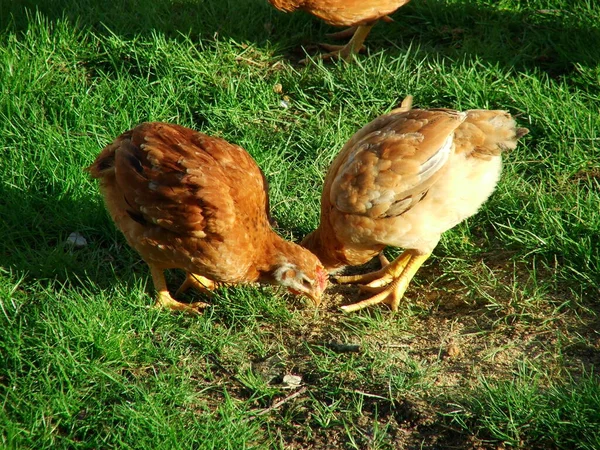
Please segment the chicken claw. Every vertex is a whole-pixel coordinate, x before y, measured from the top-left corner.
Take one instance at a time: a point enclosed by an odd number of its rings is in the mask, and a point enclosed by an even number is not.
[[[155,288],[158,293],[156,302],[153,308],[166,308],[175,311],[180,311],[196,315],[200,314],[201,310],[209,306],[209,304],[203,302],[185,303],[176,300],[169,294],[164,276],[163,270],[157,266],[150,265],[151,274]]]
[[[200,315],[202,310],[210,305],[207,303],[203,302],[183,303],[176,300],[166,291],[160,291],[158,294],[157,300],[154,306],[154,308],[158,309],[163,308],[169,309],[173,311],[179,311],[187,313],[194,315]]]
[[[318,55],[313,58],[315,60],[324,60],[324,61],[336,58],[349,62],[355,54],[357,54],[364,49],[364,42],[374,24],[375,23],[370,23],[370,24],[358,26],[349,42],[345,45],[341,46],[342,45],[318,44],[322,47],[329,51],[329,53]],[[309,59],[304,59],[299,62],[304,64],[308,63]]]
[[[375,304],[382,303],[388,304],[395,313],[398,309],[399,303],[412,279],[423,263],[429,258],[430,254],[421,254],[413,250],[407,250],[395,260],[378,271],[362,275],[338,277],[334,279],[339,283],[368,283],[360,288],[362,291],[373,292],[377,292],[377,294],[369,298],[354,304],[342,306],[341,309],[346,312],[353,312]]]

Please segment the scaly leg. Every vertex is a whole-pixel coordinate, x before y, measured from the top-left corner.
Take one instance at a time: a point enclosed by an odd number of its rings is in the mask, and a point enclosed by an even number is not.
[[[158,309],[162,307],[176,311],[181,311],[193,314],[199,314],[200,310],[209,306],[207,303],[197,302],[188,304],[177,301],[169,293],[164,276],[163,269],[153,265],[149,264],[154,286],[157,291],[157,299],[154,307]]]
[[[336,277],[337,281],[343,283],[367,282],[366,289],[378,293],[374,296],[354,304],[342,306],[341,308],[346,312],[353,312],[375,304],[382,303],[388,304],[393,312],[397,311],[399,303],[412,279],[423,263],[429,258],[430,254],[420,254],[414,250],[407,250],[390,264],[376,272],[364,275],[344,277]]]
[[[390,263],[389,259],[386,257],[383,251],[382,251],[378,254],[378,258],[380,262],[380,264],[382,269],[388,266]]]
[[[203,276],[187,272],[186,271],[186,278],[178,289],[175,294],[176,297],[185,292],[190,288],[194,288],[202,293],[207,295],[211,294],[213,290],[217,288],[217,283]]]
[[[326,36],[333,39],[350,39],[354,34],[357,30],[359,26],[352,26],[340,31],[332,33],[327,33]],[[387,15],[379,19],[380,20],[389,23],[395,21],[388,15]]]
[[[371,287],[383,286],[389,284],[393,279],[401,274],[411,257],[410,252],[406,251],[391,263],[387,259],[381,252],[379,257],[382,267],[380,270],[364,274],[333,277],[336,282],[340,284],[359,283],[366,284]]]
[[[333,39],[351,39],[357,30],[358,26],[352,26],[350,27],[345,29],[337,32],[331,33],[327,33],[326,36]]]
[[[339,45],[321,44],[319,45],[329,51],[329,53],[316,56],[315,59],[328,60],[334,58],[339,58],[349,62],[354,55],[361,51],[364,42],[375,22],[369,24],[358,26],[349,42],[343,46]],[[304,59],[300,62],[307,63],[308,59]]]

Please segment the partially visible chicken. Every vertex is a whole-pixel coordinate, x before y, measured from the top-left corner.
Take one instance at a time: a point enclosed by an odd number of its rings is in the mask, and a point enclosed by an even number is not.
[[[411,0],[267,0],[276,8],[285,12],[292,12],[298,9],[304,10],[331,25],[350,27],[352,28],[333,35],[341,38],[352,36],[349,42],[343,46],[336,46],[325,44],[320,44],[331,53],[320,55],[320,59],[329,59],[333,57],[337,57],[348,61],[363,48],[363,43],[371,29],[378,20],[392,20],[387,16]]]
[[[402,247],[406,250],[390,264],[381,256],[383,268],[367,275],[338,277],[337,282],[366,282],[365,290],[378,294],[358,303],[341,307],[346,311],[354,311],[378,303],[387,303],[395,312],[412,278],[439,242],[441,234],[475,213],[493,192],[501,172],[501,152],[516,148],[517,139],[529,132],[524,128],[517,128],[514,119],[505,111],[473,110],[462,112],[446,109],[410,110],[412,99],[408,96],[401,107],[375,119],[352,136],[332,163],[326,176],[321,201],[321,215],[319,227],[305,238],[302,244],[318,256],[328,271],[334,271],[348,265],[360,265],[381,253],[386,246]]]
[[[120,136],[103,150],[88,170],[93,177],[100,179],[100,188],[110,215],[129,243],[148,264],[158,296],[157,304],[175,310],[195,312],[208,305],[204,303],[184,304],[172,298],[168,291],[163,272],[167,269],[178,268],[186,271],[187,277],[179,292],[193,286],[205,292],[214,289],[216,283],[230,284],[256,282],[279,283],[294,293],[307,295],[317,306],[327,282],[327,274],[315,256],[305,249],[278,236],[269,225],[268,187],[264,175],[249,154],[240,147],[181,126],[164,123],[144,123]]]

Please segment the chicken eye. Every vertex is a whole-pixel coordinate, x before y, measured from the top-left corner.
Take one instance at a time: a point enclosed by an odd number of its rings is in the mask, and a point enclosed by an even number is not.
[[[313,284],[310,280],[306,279],[305,278],[302,282],[302,284],[305,288],[309,289],[312,288],[312,284]]]

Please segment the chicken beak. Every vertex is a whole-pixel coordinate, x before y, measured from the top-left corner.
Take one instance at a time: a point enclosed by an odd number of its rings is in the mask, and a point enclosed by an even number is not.
[[[326,270],[321,266],[317,266],[316,273],[316,282],[311,290],[306,294],[311,298],[316,308],[320,306],[322,295],[327,286],[328,282],[328,274]]]
[[[302,295],[308,297],[313,303],[315,307],[319,306],[321,302],[321,292],[317,292],[316,290],[312,290],[307,292],[306,291],[302,292],[299,291],[294,289],[288,288],[288,291],[292,294],[297,296],[301,296]]]
[[[318,292],[313,290],[304,295],[308,296],[313,303],[315,307],[319,307],[321,302],[321,300],[322,292]]]

